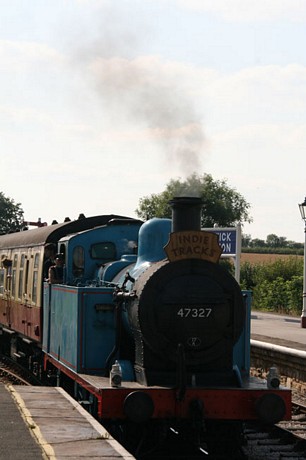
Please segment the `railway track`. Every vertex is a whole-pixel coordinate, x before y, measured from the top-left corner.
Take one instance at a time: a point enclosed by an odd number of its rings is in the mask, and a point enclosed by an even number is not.
[[[306,459],[306,398],[296,391],[293,392],[292,419],[290,422],[281,422],[275,426],[269,427],[254,425],[249,424],[246,428],[245,435],[247,442],[245,452],[249,460],[257,460],[270,459],[281,460]]]
[[[265,426],[254,423],[247,423],[244,428],[241,445],[232,446],[230,450],[224,447],[227,441],[222,435],[216,440],[218,448],[213,451],[208,448],[204,447],[200,449],[187,443],[184,444],[184,439],[174,434],[167,439],[167,445],[144,455],[136,458],[140,460],[207,460],[306,460],[306,440],[301,438],[301,432],[298,436],[293,432],[288,430],[288,427],[278,426]]]
[[[243,448],[246,460],[290,460],[297,459],[301,460],[306,459],[306,441],[288,431],[287,429],[279,426],[268,427],[256,425],[248,424],[245,431],[246,444]]]
[[[0,381],[1,383],[17,385],[42,385],[39,379],[21,365],[20,365],[14,360],[4,355],[0,354]]]

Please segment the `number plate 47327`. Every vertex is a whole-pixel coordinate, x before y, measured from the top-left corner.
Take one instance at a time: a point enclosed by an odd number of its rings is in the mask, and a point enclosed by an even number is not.
[[[212,308],[197,308],[183,307],[178,310],[177,315],[178,316],[182,318],[192,317],[193,318],[208,318],[212,312]]]

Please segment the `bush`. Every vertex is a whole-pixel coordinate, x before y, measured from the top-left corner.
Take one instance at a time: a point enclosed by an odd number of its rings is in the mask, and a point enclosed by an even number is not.
[[[241,267],[241,288],[248,289],[253,291],[253,299],[252,304],[253,308],[289,314],[300,314],[302,309],[303,293],[303,260],[296,258],[278,260],[274,262],[265,264],[256,264],[244,263]]]
[[[294,314],[301,314],[303,302],[303,276],[293,276],[292,279],[286,282],[287,293],[287,297],[288,301],[287,306],[289,311],[287,312]]]
[[[249,290],[253,290],[256,284],[257,274],[258,271],[260,270],[261,264],[251,264],[250,262],[246,262],[241,265],[240,270],[240,278],[241,288],[244,289]]]

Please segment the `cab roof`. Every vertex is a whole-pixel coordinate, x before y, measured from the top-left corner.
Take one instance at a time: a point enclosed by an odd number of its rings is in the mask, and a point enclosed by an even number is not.
[[[96,227],[104,225],[109,225],[121,223],[124,224],[142,224],[142,221],[128,217],[111,214],[108,215],[94,216],[93,217],[83,218],[76,220],[42,227],[35,229],[6,234],[0,236],[0,249],[8,248],[9,249],[20,247],[37,246],[43,245],[47,243],[54,243],[64,236]]]

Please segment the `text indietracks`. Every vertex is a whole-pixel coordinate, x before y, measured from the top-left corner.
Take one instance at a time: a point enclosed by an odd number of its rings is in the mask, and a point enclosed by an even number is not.
[[[203,231],[185,231],[172,233],[171,232],[169,241],[164,248],[168,258],[171,262],[184,259],[201,259],[213,262],[218,262],[222,252],[222,249],[218,242],[218,237],[215,233]]]

